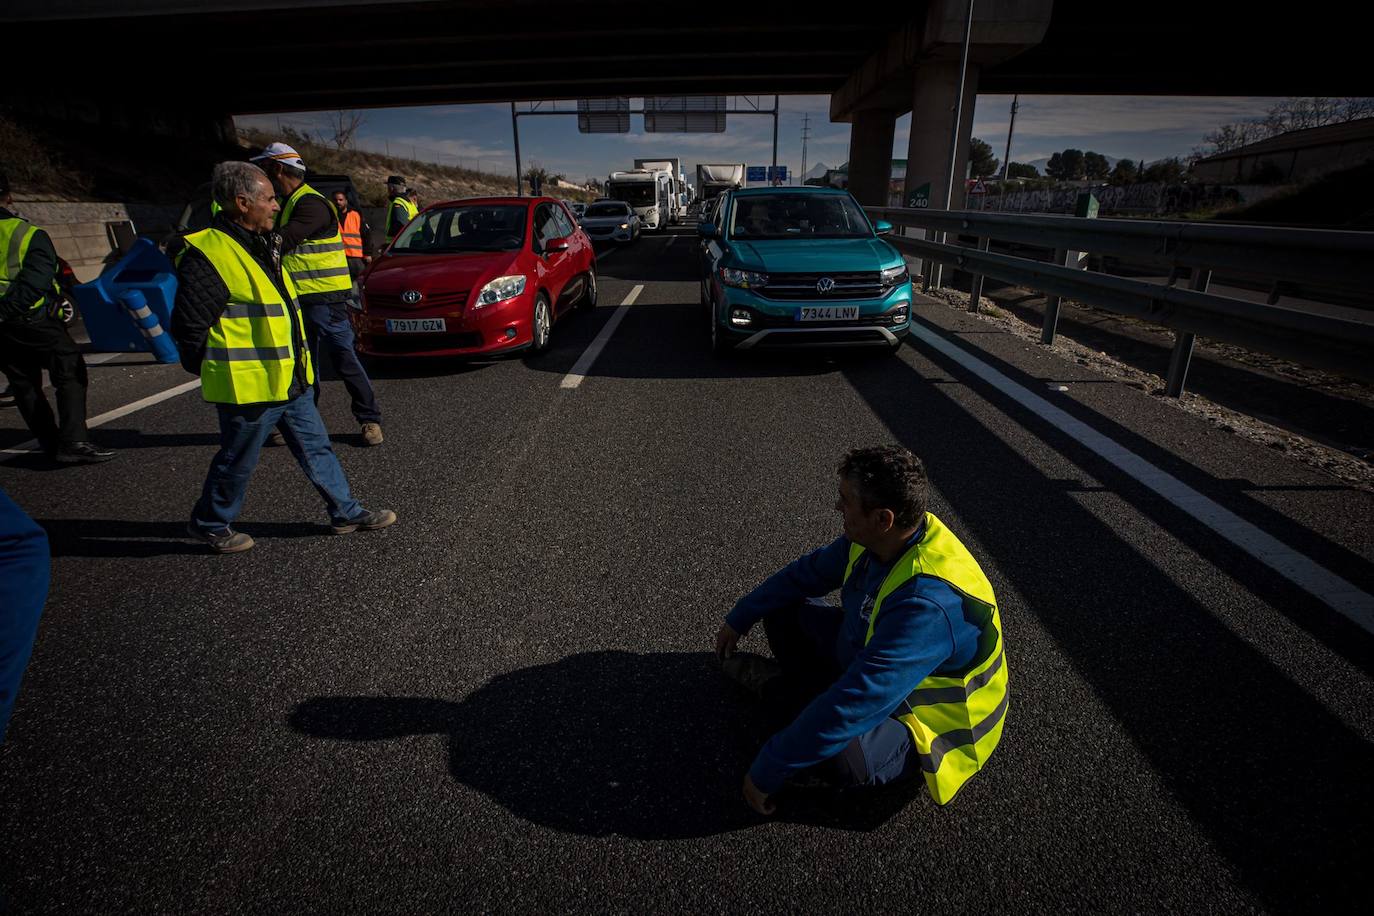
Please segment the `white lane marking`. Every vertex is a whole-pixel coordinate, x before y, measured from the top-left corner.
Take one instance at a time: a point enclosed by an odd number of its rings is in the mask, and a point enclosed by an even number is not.
[[[670,236],[665,246],[665,249],[671,247],[677,241],[680,236],[674,235]]]
[[[88,419],[87,424],[88,428],[95,428],[199,387],[201,383],[199,378],[177,386]],[[9,457],[0,457],[0,462],[11,460],[13,457],[39,451],[39,443],[34,439],[11,448],[0,450],[0,454]]]
[[[89,365],[97,365],[105,363],[124,355],[122,352],[107,352],[109,353],[87,354],[84,355],[84,361]]]
[[[1212,530],[1370,633],[1374,633],[1374,596],[1308,558],[1171,475],[1032,392],[927,327],[913,321],[911,333],[1065,433]]]
[[[628,310],[634,303],[643,289],[643,285],[635,285],[600,332],[571,370],[561,381],[560,388],[575,389],[580,385],[588,371],[607,343]]]

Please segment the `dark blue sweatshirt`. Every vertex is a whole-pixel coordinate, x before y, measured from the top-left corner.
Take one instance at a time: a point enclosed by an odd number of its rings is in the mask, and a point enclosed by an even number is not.
[[[884,599],[871,641],[864,643],[873,602],[891,567],[867,552],[840,593],[844,618],[832,651],[845,673],[788,727],[771,738],[760,751],[749,772],[754,783],[763,793],[775,793],[789,775],[838,754],[850,741],[882,723],[926,676],[960,670],[975,657],[980,630],[964,618],[961,599],[947,583],[925,575],[913,578]],[[742,635],[767,614],[841,589],[851,541],[843,537],[793,562],[741,599],[727,617],[729,625]],[[908,548],[924,535],[923,527],[906,543]]]

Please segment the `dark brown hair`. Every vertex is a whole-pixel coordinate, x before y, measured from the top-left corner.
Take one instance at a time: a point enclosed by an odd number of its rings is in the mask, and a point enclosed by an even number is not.
[[[897,446],[877,446],[851,450],[843,457],[837,472],[855,486],[862,506],[866,512],[881,508],[893,511],[896,527],[903,529],[918,527],[926,512],[928,483],[924,467],[920,459],[908,450]]]

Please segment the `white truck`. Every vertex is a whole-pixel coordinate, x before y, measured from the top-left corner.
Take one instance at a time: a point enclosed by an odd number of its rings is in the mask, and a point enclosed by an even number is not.
[[[680,203],[680,199],[685,187],[685,177],[682,172],[680,160],[676,158],[665,158],[663,159],[634,159],[634,166],[635,170],[666,170],[671,174],[673,182],[671,192],[673,206],[669,221],[673,225],[677,225],[685,214],[685,209]]]
[[[702,205],[718,196],[721,192],[734,188],[741,188],[745,186],[747,173],[747,164],[698,164],[697,169],[696,196]]]
[[[677,199],[673,191],[674,181],[670,172],[665,169],[635,169],[627,171],[612,172],[608,177],[605,194],[607,198],[627,202],[638,216],[644,229],[665,230],[673,218]]]

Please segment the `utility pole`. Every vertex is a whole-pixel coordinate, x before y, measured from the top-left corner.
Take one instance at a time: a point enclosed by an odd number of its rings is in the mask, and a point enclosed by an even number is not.
[[[1010,121],[1001,181],[1003,194],[1005,194],[1006,185],[1010,160],[1010,153],[1015,120],[1019,104],[1019,94],[1014,96],[1010,114]]]
[[[803,120],[801,170],[800,180],[804,183],[806,179],[808,162],[807,151],[808,141],[810,136],[809,123],[809,114],[805,114]]]

